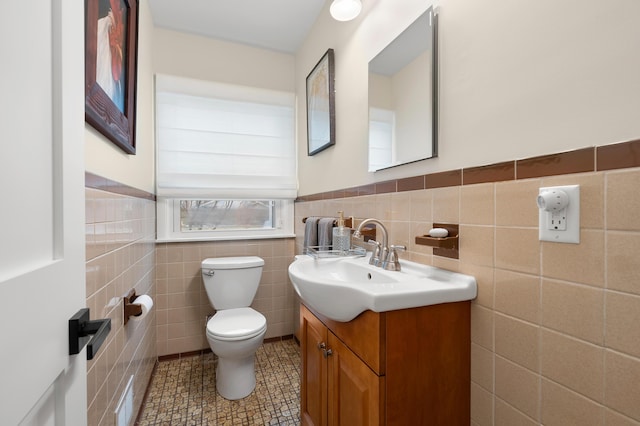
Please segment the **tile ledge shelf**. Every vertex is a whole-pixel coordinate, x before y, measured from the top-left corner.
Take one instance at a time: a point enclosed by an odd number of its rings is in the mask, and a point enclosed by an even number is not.
[[[296,202],[317,201],[389,193],[486,183],[493,183],[505,181],[571,174],[613,170],[627,168],[640,167],[640,138],[630,141],[599,146],[583,148],[569,151],[486,165],[452,170],[373,183],[355,187],[302,196],[297,197]]]
[[[126,196],[154,201],[156,201],[156,196],[152,193],[132,187],[128,185],[120,183],[111,179],[100,176],[91,172],[85,171],[85,188],[89,188],[103,191]]]

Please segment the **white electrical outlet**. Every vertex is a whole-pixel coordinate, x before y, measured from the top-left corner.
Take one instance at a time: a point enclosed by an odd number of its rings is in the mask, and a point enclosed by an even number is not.
[[[547,241],[579,244],[580,240],[580,194],[579,185],[572,185],[568,186],[547,187],[539,189],[539,194],[537,198],[537,204],[539,208],[539,239],[542,241]]]

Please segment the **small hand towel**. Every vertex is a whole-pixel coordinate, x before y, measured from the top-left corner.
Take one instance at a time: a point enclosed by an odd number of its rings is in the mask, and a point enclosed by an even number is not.
[[[323,218],[320,218],[318,222],[318,250],[330,250],[332,245],[332,235],[334,223],[335,219],[331,217],[327,217]]]
[[[304,249],[307,249],[309,247],[318,245],[318,225],[319,217],[307,217],[305,224],[304,245]]]

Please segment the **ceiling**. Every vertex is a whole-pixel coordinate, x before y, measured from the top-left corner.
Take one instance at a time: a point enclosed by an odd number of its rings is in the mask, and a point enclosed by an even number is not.
[[[300,47],[323,8],[325,0],[159,0],[149,0],[153,21],[155,26],[268,49],[293,54]]]

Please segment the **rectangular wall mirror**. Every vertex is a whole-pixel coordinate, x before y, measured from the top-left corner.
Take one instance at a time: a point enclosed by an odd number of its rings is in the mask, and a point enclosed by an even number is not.
[[[372,172],[437,156],[438,112],[437,15],[431,6],[394,40],[369,62],[368,90],[369,108],[369,171]]]

